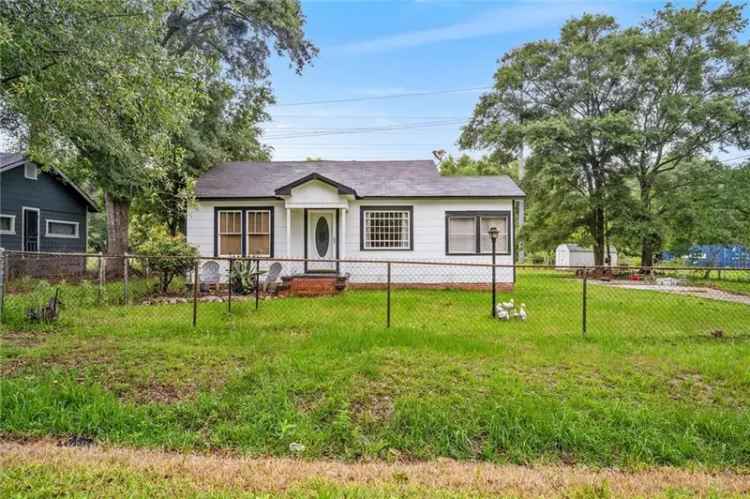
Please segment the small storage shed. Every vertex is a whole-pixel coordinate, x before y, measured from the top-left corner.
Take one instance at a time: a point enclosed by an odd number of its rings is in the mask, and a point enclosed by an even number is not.
[[[573,267],[594,266],[594,255],[592,249],[582,247],[575,244],[561,244],[556,248],[555,257],[555,265],[560,268],[569,267]],[[616,249],[612,246],[610,246],[611,261],[610,265],[615,267],[618,263],[618,255]]]

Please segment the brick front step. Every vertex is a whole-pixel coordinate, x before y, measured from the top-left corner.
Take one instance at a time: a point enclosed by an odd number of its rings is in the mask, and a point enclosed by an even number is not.
[[[289,296],[305,296],[303,297],[334,295],[346,289],[347,285],[348,277],[344,276],[328,275],[302,275],[298,276],[290,276],[282,278],[283,283],[282,287]]]

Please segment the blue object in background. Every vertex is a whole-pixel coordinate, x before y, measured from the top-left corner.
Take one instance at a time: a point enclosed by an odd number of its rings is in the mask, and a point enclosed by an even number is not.
[[[726,268],[727,267],[750,268],[750,251],[743,246],[739,245],[726,246],[718,245],[696,245],[690,248],[688,255],[688,264],[693,266]]]

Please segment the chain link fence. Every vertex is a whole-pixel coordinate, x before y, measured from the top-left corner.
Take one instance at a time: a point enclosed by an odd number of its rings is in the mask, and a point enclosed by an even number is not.
[[[497,332],[502,334],[581,335],[592,337],[622,335],[637,338],[677,338],[750,340],[750,269],[722,269],[721,277],[714,269],[653,268],[647,272],[625,267],[613,269],[558,268],[537,265],[495,266],[489,264],[362,260],[240,259],[142,256],[110,257],[94,254],[5,253],[2,259],[2,323],[4,328],[54,328],[59,325],[84,328],[108,328],[125,335],[147,330],[168,331],[186,328],[209,334],[240,332],[268,334],[323,333],[330,330],[353,331],[408,328],[433,332]]]

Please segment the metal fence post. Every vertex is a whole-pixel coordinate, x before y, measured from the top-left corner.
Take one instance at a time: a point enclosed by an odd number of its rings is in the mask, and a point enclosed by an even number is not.
[[[197,309],[198,295],[199,279],[198,275],[199,269],[199,261],[197,258],[194,265],[193,274],[193,309],[192,324],[194,328],[197,323]]]
[[[491,237],[492,251],[492,268],[491,272],[492,286],[492,306],[491,315],[494,319],[497,313],[496,308],[496,237]],[[515,281],[515,260],[514,262],[514,283]]]
[[[259,260],[256,260],[255,271],[255,309],[258,310],[259,306],[259,275],[260,269],[259,264]]]
[[[390,328],[391,324],[391,262],[387,262],[387,328]]]
[[[227,312],[231,314],[232,294],[232,274],[233,264],[234,260],[230,258],[228,265],[228,278],[227,282],[228,290],[228,299]]]
[[[582,335],[585,337],[587,333],[587,289],[588,269],[584,270],[582,289]]]
[[[124,304],[127,305],[128,303],[128,282],[129,262],[127,253],[125,253],[123,260],[124,263],[123,268],[123,292]]]
[[[99,282],[98,284],[97,299],[97,304],[101,304],[102,302],[104,291],[105,280],[106,264],[106,259],[101,251],[99,254],[99,274],[98,278]]]
[[[7,257],[3,248],[0,248],[0,323],[4,322],[3,321],[4,315],[4,301],[6,290],[6,259]]]

